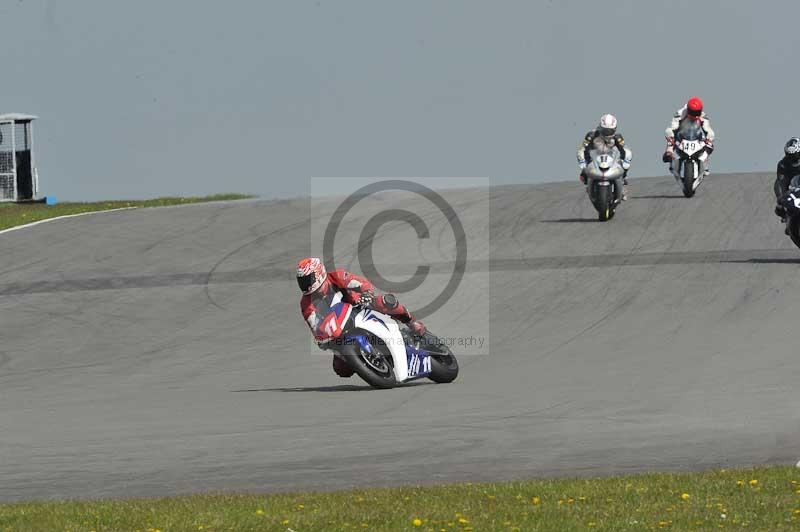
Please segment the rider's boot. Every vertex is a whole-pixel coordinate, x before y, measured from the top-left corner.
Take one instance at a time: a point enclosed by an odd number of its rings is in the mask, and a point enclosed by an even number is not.
[[[662,157],[662,162],[669,163],[669,172],[676,180],[680,182],[680,179],[676,176],[675,176],[673,164],[674,162],[674,156],[673,149],[672,145],[668,144]]]
[[[332,364],[334,372],[339,376],[343,378],[348,378],[352,376],[355,372],[343,359],[334,354]]]
[[[389,315],[401,323],[405,324],[416,336],[424,336],[426,329],[422,323],[415,319],[409,310],[397,300],[396,296],[392,294],[385,294],[376,300],[375,309]]]
[[[427,328],[419,320],[413,319],[406,324],[415,336],[420,337],[424,337],[425,333],[427,332]]]

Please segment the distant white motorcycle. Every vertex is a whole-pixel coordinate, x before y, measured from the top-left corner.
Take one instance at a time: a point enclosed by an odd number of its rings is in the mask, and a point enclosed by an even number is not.
[[[362,379],[375,388],[390,388],[416,379],[427,378],[438,383],[447,383],[455,380],[459,372],[458,362],[450,349],[434,335],[427,333],[420,340],[390,317],[374,310],[342,302],[342,294],[338,292],[328,301],[319,302],[318,311],[325,313],[325,317],[317,327],[317,338],[323,338],[326,346],[349,365]]]
[[[683,122],[675,136],[674,155],[670,165],[671,173],[682,187],[683,195],[688,198],[693,196],[703,179],[705,165],[709,155],[708,147],[705,141],[705,134],[700,123],[688,120]]]

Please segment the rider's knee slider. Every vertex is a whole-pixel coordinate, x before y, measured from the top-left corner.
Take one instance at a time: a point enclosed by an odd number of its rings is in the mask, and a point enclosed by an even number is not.
[[[382,297],[382,301],[386,308],[391,309],[395,309],[398,305],[398,301],[396,297],[392,294],[384,294]]]

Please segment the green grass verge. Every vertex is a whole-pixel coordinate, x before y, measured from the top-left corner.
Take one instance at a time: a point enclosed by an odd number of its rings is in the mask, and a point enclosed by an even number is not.
[[[421,531],[650,530],[699,530],[740,529],[774,531],[800,529],[800,469],[785,467],[683,474],[654,474],[613,478],[542,480],[522,482],[479,484],[275,495],[204,495],[157,499],[27,503],[0,505],[0,530],[41,531],[252,531],[355,531],[360,530]]]
[[[206,197],[168,197],[145,200],[111,201],[84,203],[61,203],[50,206],[42,204],[26,204],[0,203],[0,230],[46,219],[61,216],[129,207],[138,207],[143,208],[198,203],[216,201],[246,199],[254,196],[239,194],[220,194]]]

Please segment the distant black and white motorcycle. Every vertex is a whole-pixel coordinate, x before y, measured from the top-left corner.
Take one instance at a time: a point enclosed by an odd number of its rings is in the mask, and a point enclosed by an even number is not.
[[[616,147],[606,151],[592,150],[590,153],[591,163],[583,170],[586,177],[586,189],[590,199],[598,213],[599,221],[606,221],[612,219],[616,209],[622,200],[622,179],[624,175],[624,171],[619,151]]]
[[[792,182],[787,193],[783,195],[779,202],[784,210],[785,233],[790,237],[795,245],[800,249],[800,185],[796,177]]]
[[[670,171],[681,186],[684,196],[688,198],[693,196],[703,179],[705,164],[709,156],[709,150],[701,123],[697,121],[684,120],[675,136],[675,140],[673,152],[673,158],[670,164]]]

